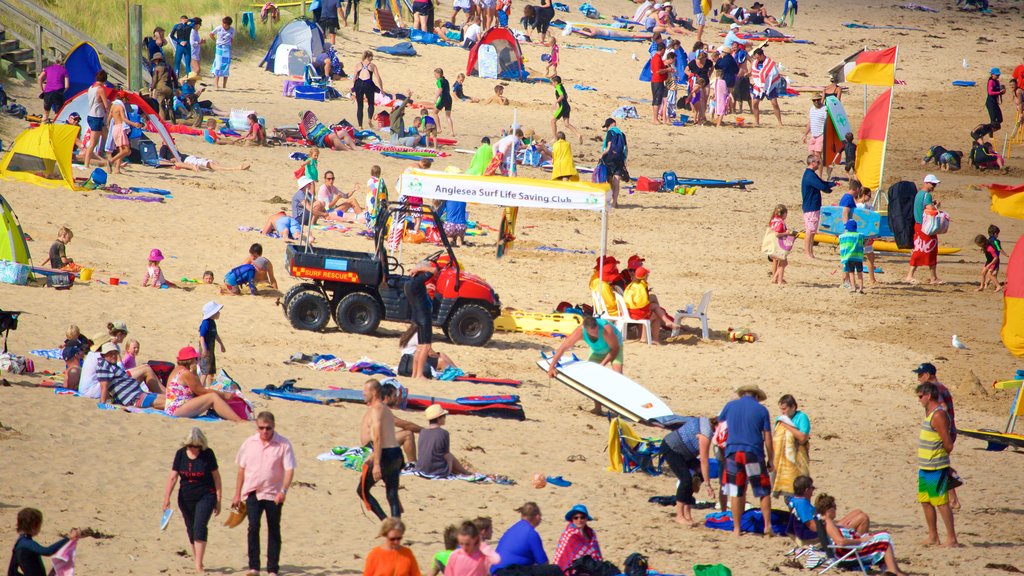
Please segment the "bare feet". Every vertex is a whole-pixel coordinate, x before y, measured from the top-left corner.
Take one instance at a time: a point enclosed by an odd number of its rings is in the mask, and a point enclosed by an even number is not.
[[[929,282],[932,285],[944,285],[947,283],[943,281],[938,279],[934,279]]]
[[[950,541],[945,542],[947,543],[942,544],[942,547],[949,548],[956,548],[961,547],[961,545],[957,540],[954,540]]]
[[[940,544],[938,537],[930,537],[920,542],[921,545],[928,546],[934,546]]]

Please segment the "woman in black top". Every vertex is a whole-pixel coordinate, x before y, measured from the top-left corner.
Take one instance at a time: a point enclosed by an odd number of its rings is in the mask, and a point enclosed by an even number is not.
[[[8,576],[47,576],[42,556],[51,556],[57,552],[70,540],[77,540],[80,532],[76,529],[71,530],[68,537],[59,540],[50,546],[44,547],[34,541],[33,537],[38,535],[41,529],[43,517],[39,510],[32,508],[23,508],[17,515],[16,525],[19,536],[12,551],[8,572]]]
[[[176,452],[168,480],[162,509],[166,512],[170,507],[170,497],[176,483],[181,479],[181,484],[178,494],[178,505],[184,521],[189,539],[192,544],[196,568],[201,574],[204,570],[203,561],[207,539],[207,525],[212,515],[219,515],[221,500],[221,481],[216,457],[213,451],[209,449],[206,437],[198,427],[193,427],[186,437],[182,447]]]

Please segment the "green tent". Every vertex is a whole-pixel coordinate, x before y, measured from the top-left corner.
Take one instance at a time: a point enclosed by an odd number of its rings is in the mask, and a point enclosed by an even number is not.
[[[0,195],[0,260],[5,260],[31,266],[31,257],[24,233],[16,215],[11,206],[4,198]]]

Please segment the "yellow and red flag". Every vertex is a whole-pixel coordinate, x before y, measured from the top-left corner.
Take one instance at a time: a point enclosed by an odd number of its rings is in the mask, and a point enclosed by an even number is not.
[[[890,102],[892,89],[890,88],[876,99],[869,108],[859,129],[855,167],[857,178],[863,186],[875,191],[879,188],[883,163],[884,159],[890,110]]]
[[[896,46],[878,51],[865,51],[860,53],[854,61],[846,64],[845,75],[845,82],[881,86],[892,86],[895,82],[895,72],[897,52]]]
[[[1024,357],[1024,246],[1024,234],[1018,240],[1007,265],[1007,274],[1004,289],[1004,315],[1001,333],[1002,340],[1007,349],[1016,356]]]
[[[1013,186],[998,184],[990,184],[988,187],[991,197],[991,211],[1000,215],[1013,218],[1024,219],[1024,185]]]

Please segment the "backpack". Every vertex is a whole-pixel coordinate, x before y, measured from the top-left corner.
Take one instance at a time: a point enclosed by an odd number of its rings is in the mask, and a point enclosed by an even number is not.
[[[605,158],[610,161],[620,161],[625,159],[626,137],[620,130],[615,130],[608,133],[608,149],[605,153]]]
[[[625,576],[647,576],[648,570],[648,557],[642,555],[638,553],[631,553],[626,559],[624,565],[624,572]]]
[[[566,571],[566,576],[617,576],[623,573],[614,565],[607,561],[599,561],[590,556],[584,556],[575,560]]]

